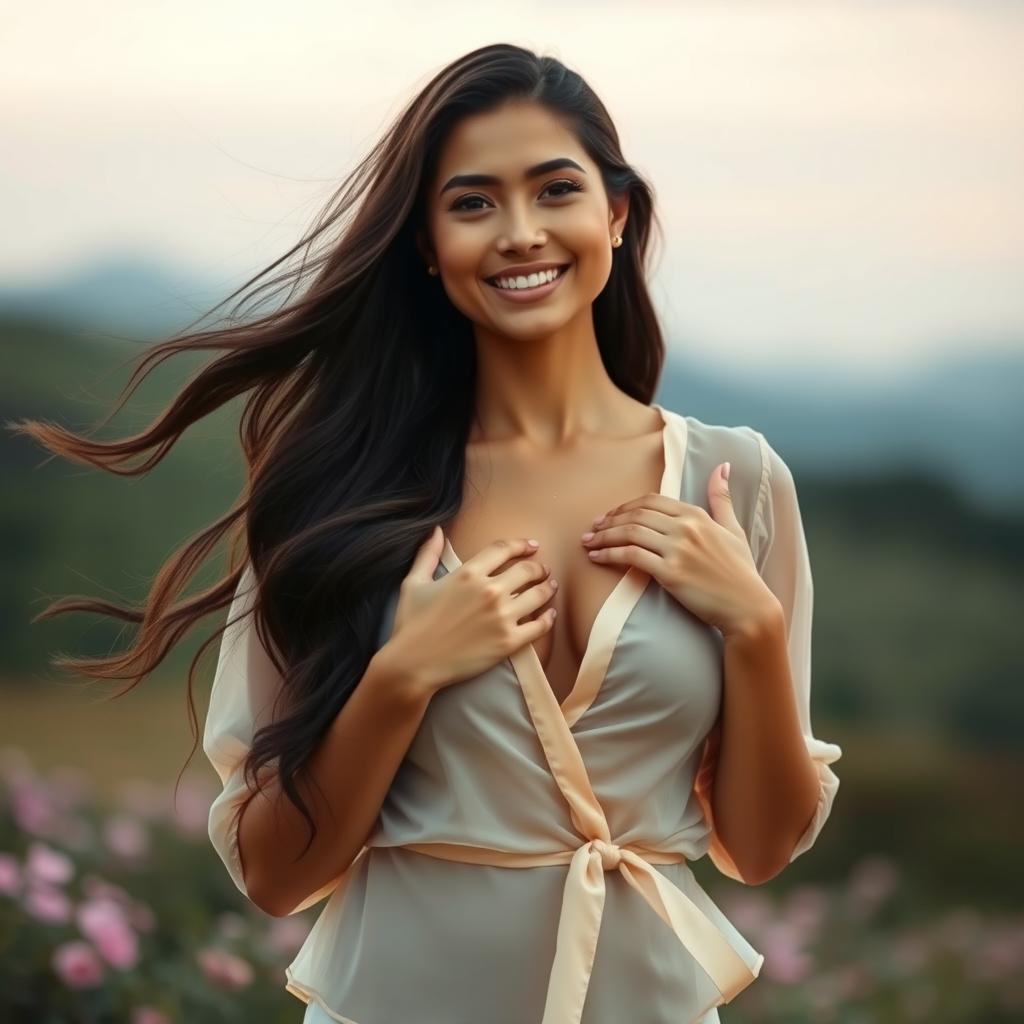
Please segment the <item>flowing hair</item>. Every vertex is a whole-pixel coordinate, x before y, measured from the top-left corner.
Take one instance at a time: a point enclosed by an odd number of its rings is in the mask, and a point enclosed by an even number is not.
[[[597,340],[605,368],[618,388],[643,403],[652,402],[664,360],[664,342],[645,280],[651,230],[657,226],[652,189],[624,159],[610,114],[584,79],[557,59],[506,43],[478,47],[444,67],[412,99],[339,187],[299,243],[211,310],[242,294],[239,304],[213,328],[180,332],[147,348],[110,414],[85,437],[43,420],[20,420],[11,429],[30,436],[55,455],[132,477],[156,467],[187,428],[240,394],[246,394],[238,428],[247,473],[240,497],[222,517],[187,540],[163,563],[141,608],[78,595],[53,602],[32,621],[76,611],[97,613],[140,626],[127,650],[97,658],[55,657],[51,664],[97,679],[132,679],[120,697],[150,674],[197,621],[231,603],[248,562],[257,582],[253,624],[283,680],[273,721],[257,731],[246,759],[244,776],[255,796],[265,764],[275,761],[282,790],[310,824],[310,844],[317,828],[293,780],[362,677],[375,651],[385,607],[432,529],[456,516],[462,501],[466,446],[475,413],[476,354],[472,324],[449,300],[438,277],[428,275],[415,241],[426,225],[424,187],[432,180],[445,139],[459,119],[518,99],[537,102],[564,121],[599,168],[607,194],[629,197],[630,224],[606,285],[593,304]],[[154,368],[175,355],[207,350],[216,354],[186,381],[160,416],[138,434],[111,441],[94,438]],[[184,599],[187,584],[226,536],[229,573],[213,586]],[[288,297],[275,311],[247,318],[236,314],[272,286],[291,283]],[[192,689],[196,664],[227,623],[204,642],[188,668],[188,705],[194,755],[199,734]],[[299,251],[301,264],[255,285]]]

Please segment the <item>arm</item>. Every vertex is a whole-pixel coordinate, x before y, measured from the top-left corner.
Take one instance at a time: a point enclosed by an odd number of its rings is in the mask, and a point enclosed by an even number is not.
[[[778,874],[790,859],[790,852],[810,819],[818,797],[818,777],[802,738],[787,653],[785,624],[780,608],[778,614],[751,623],[747,630],[726,636],[724,658],[725,687],[721,742],[713,798],[717,833],[748,884],[761,884]]]
[[[830,813],[839,782],[829,765],[841,757],[840,747],[814,738],[810,723],[811,626],[813,587],[807,547],[793,478],[786,464],[758,433],[762,454],[762,476],[752,536],[756,565],[775,600],[761,616],[725,639],[725,689],[722,714],[708,745],[698,777],[714,829],[708,856],[724,874],[751,885],[767,881],[812,845]]]
[[[253,738],[282,683],[247,614],[255,585],[250,566],[243,576],[228,616],[229,625],[223,636],[204,735],[204,750],[222,779],[223,788],[211,808],[209,829],[212,842],[240,891],[267,913],[280,917],[306,908],[333,891],[372,829],[388,790],[420,724],[432,690],[386,643],[371,660],[364,676],[319,743],[296,782],[319,831],[302,858],[296,859],[308,840],[308,822],[282,792],[277,778],[268,765],[264,793],[252,796],[242,776],[243,763]]]

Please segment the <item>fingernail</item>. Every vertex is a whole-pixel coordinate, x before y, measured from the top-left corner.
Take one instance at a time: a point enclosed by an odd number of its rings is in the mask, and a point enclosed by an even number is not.
[[[581,539],[585,542],[589,540],[594,536],[594,532],[587,532],[583,533]]]
[[[528,544],[533,547],[539,547],[539,541],[532,538],[528,540]]]

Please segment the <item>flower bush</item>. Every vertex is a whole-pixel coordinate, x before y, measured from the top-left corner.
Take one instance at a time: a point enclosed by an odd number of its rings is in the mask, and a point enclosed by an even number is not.
[[[210,845],[205,828],[213,789],[190,781],[177,791],[138,780],[122,785],[113,801],[100,799],[84,774],[67,768],[44,775],[34,770],[24,752],[7,747],[0,757],[0,1021],[156,1024],[245,1021],[292,1022],[302,1020],[302,1006],[284,991],[284,967],[296,953],[315,919],[317,908],[289,918],[269,918],[240,896]]]
[[[240,896],[210,845],[205,828],[214,785],[184,784],[173,801],[171,789],[136,780],[120,787],[113,801],[100,799],[83,773],[66,768],[43,776],[22,752],[8,747],[0,756],[0,1021],[144,1024],[301,1021],[304,1008],[284,990],[284,968],[297,951],[323,904],[287,918],[269,918]],[[712,894],[725,913],[766,957],[760,979],[720,1013],[731,1024],[762,1024],[954,1022],[996,1024],[1024,1019],[1024,915],[989,919],[968,907],[951,907],[926,920],[914,919],[902,902],[901,870],[886,856],[868,855],[859,860],[842,884],[747,887],[728,884]]]

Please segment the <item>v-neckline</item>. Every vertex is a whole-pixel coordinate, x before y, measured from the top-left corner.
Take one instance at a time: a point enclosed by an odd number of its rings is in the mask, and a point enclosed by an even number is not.
[[[558,706],[571,726],[593,702],[603,682],[621,630],[651,578],[636,566],[630,566],[601,605],[592,623],[574,683],[569,692]],[[688,432],[685,418],[667,410],[657,403],[650,403],[662,417],[662,443],[663,469],[659,493],[678,500],[681,492],[683,471],[688,444]],[[522,652],[528,660],[531,670],[543,680],[554,702],[558,700],[532,642],[525,645]],[[441,562],[449,573],[463,564],[445,532]]]

